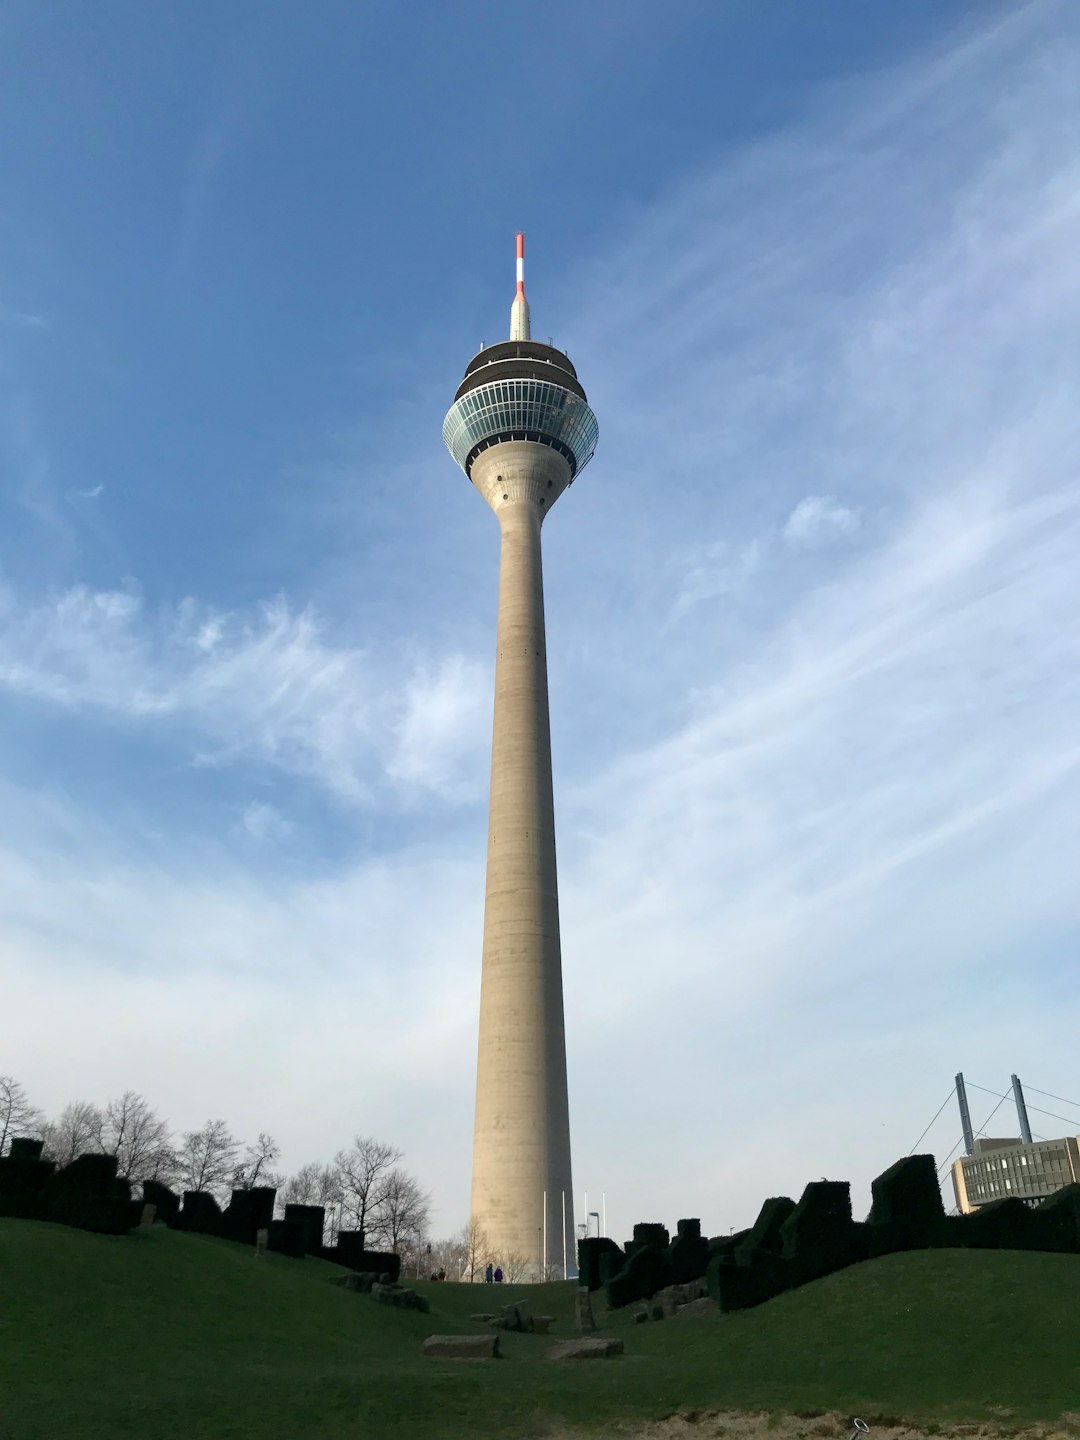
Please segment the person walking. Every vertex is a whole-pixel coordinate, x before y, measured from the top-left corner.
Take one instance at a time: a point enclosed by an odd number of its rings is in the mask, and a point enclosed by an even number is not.
[[[489,1284],[493,1283],[493,1267],[490,1261],[487,1265],[485,1272],[485,1282]]]
[[[496,1267],[494,1271],[494,1283],[503,1283],[503,1273],[501,1267]]]

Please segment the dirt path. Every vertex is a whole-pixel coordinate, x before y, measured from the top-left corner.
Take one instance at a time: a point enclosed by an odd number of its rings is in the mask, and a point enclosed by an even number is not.
[[[607,1432],[611,1440],[849,1440],[854,1430],[852,1417],[832,1413],[809,1416],[773,1416],[763,1413],[693,1411],[631,1430]],[[1080,1440],[1080,1412],[1068,1412],[1058,1422],[1039,1424],[1020,1429],[1009,1429],[1008,1412],[1003,1407],[998,1422],[946,1425],[927,1430],[900,1421],[870,1420],[868,1433],[856,1440],[1005,1440]],[[578,1440],[569,1434],[561,1440]],[[594,1431],[590,1440],[598,1440]]]

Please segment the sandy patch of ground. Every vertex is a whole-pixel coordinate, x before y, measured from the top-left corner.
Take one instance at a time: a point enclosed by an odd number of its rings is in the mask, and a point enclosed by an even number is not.
[[[856,1440],[1004,1440],[1080,1440],[1080,1412],[1067,1412],[1059,1421],[1020,1428],[1009,1427],[1009,1411],[1004,1407],[995,1407],[995,1422],[950,1425],[944,1424],[926,1429],[902,1421],[868,1418],[869,1433],[856,1432],[852,1417],[831,1413],[808,1416],[773,1416],[763,1413],[692,1411],[631,1430],[606,1432],[611,1440],[849,1440],[854,1435]],[[585,1440],[585,1436],[566,1435],[563,1440]]]

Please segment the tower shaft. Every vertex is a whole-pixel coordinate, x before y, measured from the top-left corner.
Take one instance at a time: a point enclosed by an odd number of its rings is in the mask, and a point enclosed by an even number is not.
[[[524,291],[524,234],[517,233],[517,282],[508,341],[482,348],[471,360],[443,423],[443,438],[453,458],[498,517],[501,536],[500,588],[473,1164],[471,1221],[484,1235],[495,1264],[539,1275],[543,1262],[556,1273],[576,1259],[573,1209],[540,529],[552,506],[594,455],[598,425],[568,354],[531,340],[529,310]]]
[[[561,1272],[563,1257],[574,1260],[574,1234],[541,549],[543,516],[572,478],[565,458],[551,448],[526,441],[507,441],[484,452],[474,461],[471,478],[499,518],[501,537],[499,604],[471,1214],[490,1244],[495,1263],[526,1262],[531,1271],[544,1257]]]

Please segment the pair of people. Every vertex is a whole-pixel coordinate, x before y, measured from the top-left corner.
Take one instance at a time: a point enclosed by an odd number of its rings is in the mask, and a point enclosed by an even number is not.
[[[490,1262],[485,1269],[485,1283],[502,1283],[504,1277],[501,1267],[493,1267]]]

